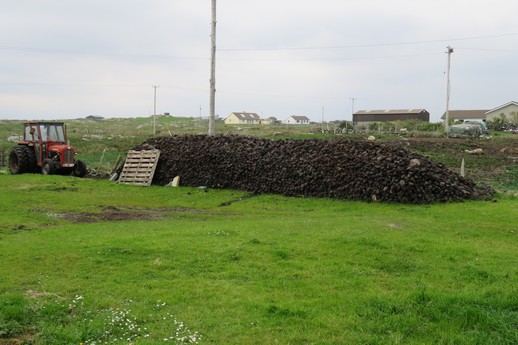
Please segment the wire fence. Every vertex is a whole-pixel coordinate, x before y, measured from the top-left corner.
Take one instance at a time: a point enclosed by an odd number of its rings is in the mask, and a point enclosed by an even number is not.
[[[0,149],[0,166],[5,166],[6,164],[6,160],[5,151],[6,153],[5,149],[1,148]]]

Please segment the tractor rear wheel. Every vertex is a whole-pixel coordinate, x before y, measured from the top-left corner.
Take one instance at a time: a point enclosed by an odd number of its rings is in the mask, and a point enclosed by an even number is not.
[[[57,170],[54,162],[50,159],[45,159],[42,164],[41,171],[43,175],[51,175],[55,174]]]
[[[83,177],[86,175],[87,171],[86,166],[84,162],[80,160],[77,160],[73,170],[73,175],[77,177]]]
[[[34,152],[32,148],[27,146],[19,146],[11,150],[9,157],[9,168],[11,173],[14,174],[31,173],[35,172],[36,166],[36,160]]]
[[[23,148],[25,152],[27,157],[28,167],[28,172],[31,173],[39,173],[39,166],[38,168],[35,152],[33,147],[25,146]]]

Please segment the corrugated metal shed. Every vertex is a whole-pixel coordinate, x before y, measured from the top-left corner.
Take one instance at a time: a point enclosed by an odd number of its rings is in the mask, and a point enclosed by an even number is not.
[[[430,116],[429,112],[424,109],[388,109],[384,110],[364,110],[358,111],[353,114],[353,123],[386,122],[392,121],[413,120],[419,120],[429,122],[429,118]]]

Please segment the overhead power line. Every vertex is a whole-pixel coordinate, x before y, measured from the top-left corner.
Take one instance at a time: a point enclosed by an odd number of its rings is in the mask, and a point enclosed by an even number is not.
[[[121,58],[144,59],[165,59],[188,60],[206,60],[208,57],[184,56],[162,55],[132,54],[121,53],[99,52],[86,51],[68,50],[58,49],[40,48],[26,47],[10,46],[0,46],[0,51],[9,52],[39,53],[48,54],[76,55],[99,56]]]
[[[266,48],[219,48],[216,50],[221,52],[244,51],[271,51],[294,50],[327,50],[334,49],[357,48],[384,47],[388,46],[411,45],[449,42],[507,37],[518,36],[518,33],[508,33],[504,34],[468,37],[461,38],[413,41],[366,44],[350,45],[324,46],[300,47],[288,47]],[[204,56],[185,56],[163,55],[153,55],[141,54],[100,52],[74,50],[43,48],[13,46],[0,46],[0,52],[22,52],[31,53],[84,55],[113,57],[126,58],[162,59],[193,60],[206,60],[210,57]],[[491,49],[491,51],[516,52],[512,50],[503,50]],[[470,49],[473,50],[487,50],[485,49]]]
[[[513,53],[518,53],[518,50],[500,49],[479,48],[478,48],[455,48],[458,50],[464,50],[475,51],[492,52],[496,52]]]
[[[75,86],[80,86],[103,87],[141,87],[145,86],[148,87],[150,83],[134,84],[110,83],[111,84],[103,83],[76,82],[0,82],[0,85],[9,86],[68,86],[66,87]]]
[[[288,47],[266,48],[221,48],[217,51],[265,51],[288,50],[317,50],[334,49],[357,48],[383,47],[386,46],[415,45],[420,44],[439,43],[457,41],[474,40],[494,38],[514,36],[518,35],[518,33],[508,33],[504,34],[483,36],[470,37],[447,39],[428,40],[418,41],[397,42],[387,43],[364,44],[352,45],[326,46],[300,47]]]
[[[332,61],[355,60],[360,60],[389,59],[420,57],[438,55],[441,53],[433,52],[424,54],[413,54],[391,55],[367,56],[364,55],[360,56],[336,57],[290,57],[280,58],[258,57],[227,57],[221,58],[222,60],[237,61],[241,60],[246,61]]]

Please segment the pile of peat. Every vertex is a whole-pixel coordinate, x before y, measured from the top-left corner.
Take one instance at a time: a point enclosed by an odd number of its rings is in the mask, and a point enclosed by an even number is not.
[[[410,152],[405,149],[367,141],[329,140],[274,140],[240,136],[220,136],[190,135],[152,138],[137,146],[134,150],[159,149],[161,153],[152,183],[166,185],[176,176],[180,176],[182,185],[241,190],[257,193],[271,193],[289,196],[326,197],[353,200],[379,201],[417,204],[492,198],[492,189],[475,186],[474,182],[451,171],[442,164],[433,162],[424,156]]]

